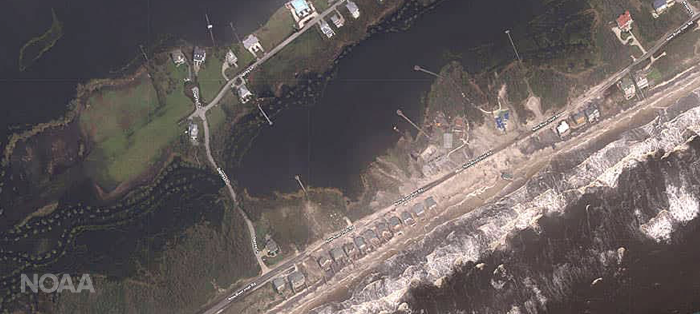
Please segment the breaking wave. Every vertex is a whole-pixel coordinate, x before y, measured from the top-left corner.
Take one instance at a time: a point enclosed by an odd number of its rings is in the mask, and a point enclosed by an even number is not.
[[[570,311],[581,302],[564,302],[572,297],[572,291],[586,291],[590,296],[595,286],[615,290],[615,282],[626,276],[624,264],[630,251],[640,255],[644,246],[673,244],[677,230],[693,222],[700,211],[699,177],[700,171],[700,141],[694,137],[700,130],[700,111],[698,95],[692,94],[678,102],[649,124],[626,132],[618,139],[607,144],[589,143],[584,148],[565,153],[523,186],[504,198],[476,209],[458,219],[440,226],[415,245],[378,266],[373,274],[355,287],[348,299],[315,309],[313,313],[473,313],[526,313]],[[585,302],[586,307],[598,303]]]

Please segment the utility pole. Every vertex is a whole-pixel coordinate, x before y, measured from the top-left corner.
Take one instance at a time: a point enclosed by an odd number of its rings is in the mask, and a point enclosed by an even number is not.
[[[300,179],[300,177],[299,175],[295,175],[295,178],[297,182],[298,182],[306,197],[308,198],[308,194],[306,189],[305,188],[305,187]]]
[[[215,46],[215,42],[213,34],[213,25],[211,24],[207,14],[205,12],[205,18],[207,23],[207,27],[209,31],[212,42],[212,45]]]
[[[268,122],[271,127],[273,124],[273,123],[268,116],[264,111],[260,105],[259,102],[257,105],[259,109],[265,118]]]
[[[510,30],[506,30],[505,33],[507,34],[511,44],[513,48],[517,58],[520,63],[522,63],[522,60],[520,56],[510,34]]]
[[[406,117],[400,109],[397,109],[396,114],[402,117],[418,130],[418,131],[424,135],[429,139],[430,138],[427,133],[423,131],[420,127],[413,122],[407,117]]]
[[[236,40],[236,42],[241,42],[241,41],[234,27],[232,22],[229,23],[229,24],[232,30],[234,36]]]

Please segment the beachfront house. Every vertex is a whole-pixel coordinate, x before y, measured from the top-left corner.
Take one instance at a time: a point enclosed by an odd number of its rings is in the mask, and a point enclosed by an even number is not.
[[[318,264],[321,268],[322,269],[327,271],[331,269],[332,262],[330,258],[329,257],[325,255],[321,255],[317,260]]]
[[[280,251],[278,244],[271,238],[270,238],[268,239],[267,239],[265,248],[269,257],[273,257],[277,255]]]
[[[584,113],[585,113],[589,123],[592,123],[596,121],[600,118],[600,113],[596,105],[591,104],[591,105],[587,107],[584,111]]]
[[[323,19],[321,19],[318,24],[321,31],[327,38],[332,38],[335,34],[335,33],[328,23]]]
[[[340,14],[341,13],[337,11],[330,18],[334,25],[338,28],[342,27],[344,25],[345,21],[344,17]]]
[[[193,61],[196,66],[201,66],[206,60],[206,53],[205,49],[197,46],[195,48],[194,46],[193,57]]]
[[[246,103],[253,98],[253,94],[252,93],[247,87],[244,83],[237,87],[237,93],[240,101],[244,104]]]
[[[171,59],[176,66],[178,66],[185,63],[186,61],[184,53],[179,49],[175,49],[170,52]]]
[[[318,16],[318,14],[312,3],[306,0],[293,0],[286,3],[285,6],[290,10],[293,17],[296,23],[297,29],[302,29],[306,23]]]
[[[649,85],[649,83],[647,77],[647,71],[640,71],[636,73],[635,80],[638,88],[642,89],[648,87]]]
[[[245,49],[252,53],[254,57],[258,58],[258,53],[264,51],[262,45],[261,46],[259,39],[253,34],[249,35],[243,39],[243,44]]]
[[[192,141],[197,141],[198,135],[198,126],[196,123],[190,122],[189,126],[188,127],[188,131],[187,133],[189,134]]]
[[[288,276],[289,281],[294,292],[296,293],[302,290],[305,286],[305,279],[304,275],[300,272],[296,271],[294,272]]]
[[[556,128],[557,134],[561,137],[565,136],[570,130],[569,124],[565,121],[563,120],[558,124]]]
[[[229,49],[226,54],[226,61],[229,67],[230,66],[238,67],[237,63],[238,59],[231,49]]]
[[[343,247],[344,252],[352,259],[354,259],[357,257],[358,253],[357,247],[352,243],[346,243]]]
[[[348,0],[346,4],[346,7],[350,13],[353,18],[356,19],[360,17],[360,12],[359,8],[355,2]]]
[[[401,218],[404,223],[405,224],[410,226],[415,224],[416,223],[412,216],[408,211],[404,211],[401,215]]]
[[[437,202],[435,201],[433,196],[431,196],[425,199],[425,206],[429,209],[427,210],[431,210],[437,207]]]
[[[419,203],[414,204],[412,208],[413,213],[416,217],[420,217],[424,215],[425,213],[425,206],[423,203],[417,202]]]
[[[402,228],[402,224],[398,217],[394,216],[393,216],[388,219],[388,220],[390,227],[393,232],[397,232],[398,231]]]
[[[345,263],[347,256],[341,247],[337,247],[330,250],[330,254],[333,260],[338,264]]]
[[[571,120],[574,122],[575,126],[580,126],[586,124],[586,117],[584,113],[585,112],[578,112],[571,115]]]
[[[675,4],[675,0],[655,0],[652,5],[655,13],[659,15],[663,13]]]
[[[631,30],[633,19],[632,21],[631,15],[629,11],[625,11],[625,13],[621,15],[616,19],[617,25],[620,30],[624,32],[627,32]]]
[[[286,283],[284,279],[285,278],[280,277],[273,279],[272,284],[274,289],[277,293],[282,294],[286,288]]]
[[[619,88],[624,92],[625,99],[628,100],[634,97],[636,92],[636,87],[635,89],[634,82],[628,77],[624,77],[618,84]]]
[[[364,252],[367,248],[367,246],[366,242],[364,238],[360,236],[358,236],[353,239],[353,240],[355,244],[358,249]]]

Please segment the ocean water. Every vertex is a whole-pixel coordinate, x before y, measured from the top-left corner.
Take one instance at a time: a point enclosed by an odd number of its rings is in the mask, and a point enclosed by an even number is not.
[[[700,140],[692,136],[700,130],[700,99],[697,92],[684,98],[649,124],[626,132],[603,147],[583,148],[561,157],[520,188],[504,198],[486,205],[435,229],[416,245],[382,263],[371,275],[351,290],[349,299],[316,308],[313,313],[689,313],[700,310],[700,250],[700,224],[697,217],[700,212]]]

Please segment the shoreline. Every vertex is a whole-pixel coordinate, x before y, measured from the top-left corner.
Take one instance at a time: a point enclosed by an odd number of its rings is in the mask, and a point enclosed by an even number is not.
[[[331,281],[335,287],[324,285],[323,294],[307,301],[303,305],[295,307],[291,313],[306,313],[320,305],[344,301],[344,297],[351,295],[352,287],[369,274],[386,260],[401,252],[400,247],[410,247],[409,243],[420,241],[440,227],[450,225],[454,220],[464,217],[481,206],[507,196],[516,191],[550,164],[551,160],[556,157],[551,157],[529,164],[521,169],[522,176],[516,175],[517,181],[508,183],[503,180],[498,180],[484,190],[473,191],[474,195],[470,195],[461,202],[455,201],[423,227],[432,230],[413,238],[405,239],[400,243],[394,240],[388,245],[381,247],[379,251],[373,254],[370,261],[358,261],[365,270],[360,273],[340,279],[334,277]],[[566,146],[556,148],[557,155],[566,155],[577,149],[579,145],[583,146],[602,139],[606,145],[620,138],[623,133],[649,124],[657,117],[656,112],[662,107],[666,108],[673,105],[682,98],[700,90],[700,73],[697,66],[684,72],[692,72],[686,77],[678,76],[670,81],[670,86],[656,92],[648,98],[647,102],[640,107],[628,109],[615,116],[607,118],[618,120],[612,127],[604,127],[600,124],[596,124],[593,129],[586,130],[586,134],[580,134],[587,140],[576,144],[569,141]],[[465,206],[465,201],[472,210],[460,211],[458,207]],[[543,149],[538,155],[547,154],[552,149]],[[318,291],[321,287],[316,287],[311,293]],[[663,86],[668,84],[659,84]]]

